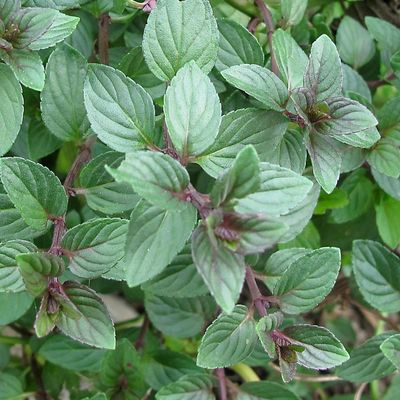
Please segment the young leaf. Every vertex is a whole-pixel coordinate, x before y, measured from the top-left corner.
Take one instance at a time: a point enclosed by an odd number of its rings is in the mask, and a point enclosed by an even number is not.
[[[38,230],[42,230],[49,226],[49,219],[62,216],[66,212],[67,206],[67,197],[65,191],[58,178],[47,168],[41,165],[25,159],[16,157],[12,158],[2,158],[0,165],[0,176],[5,189],[10,199],[21,214],[25,222],[32,227]]]
[[[286,213],[303,201],[312,188],[312,182],[308,179],[299,175],[292,171],[269,163],[260,163],[261,174],[260,172],[261,184],[259,189],[255,192],[238,201],[235,210],[242,213],[260,213],[272,216],[278,216]]]
[[[192,236],[192,256],[198,271],[202,277],[216,301],[223,311],[229,314],[233,311],[235,304],[239,297],[243,284],[245,276],[245,270],[244,257],[238,254],[232,252],[226,248],[222,241],[216,238],[210,226],[200,225],[194,232]]]
[[[106,145],[115,150],[126,153],[145,147],[152,144],[155,127],[155,111],[151,97],[143,88],[119,71],[107,66],[91,64],[88,69],[86,81],[84,87],[84,100],[88,118],[93,130]]]
[[[365,65],[371,60],[375,53],[375,45],[368,31],[357,21],[349,16],[345,16],[340,23],[337,33],[337,47],[342,60],[348,64],[353,66],[353,68],[357,69]]]
[[[107,171],[114,177],[117,182],[122,182],[129,183],[133,188],[136,193],[151,203],[163,209],[170,210],[182,210],[187,208],[187,204],[184,200],[184,192],[187,188],[189,184],[189,176],[187,171],[179,162],[168,155],[154,152],[142,151],[128,154],[118,169],[107,168]]]
[[[181,377],[180,379],[164,387],[156,393],[156,400],[191,400],[195,399],[202,400],[214,400],[216,399],[212,391],[213,381],[208,375],[189,375]]]
[[[297,25],[302,19],[304,15],[307,8],[308,2],[307,0],[281,0],[281,7],[282,15],[287,25],[291,26],[292,25]]]
[[[279,400],[297,400],[299,399],[295,393],[288,389],[284,386],[274,382],[264,381],[259,382],[252,382],[246,383],[240,386],[238,395],[236,400],[270,400],[274,399]]]
[[[387,332],[380,335],[372,337],[355,349],[350,354],[350,359],[335,370],[336,374],[341,378],[351,382],[355,382],[359,383],[364,382],[370,382],[377,379],[380,379],[394,372],[396,368],[385,356],[381,350],[380,347],[385,340],[392,336],[395,332]]]
[[[270,358],[274,359],[277,356],[276,351],[276,345],[270,334],[270,332],[278,328],[282,324],[284,316],[280,311],[271,313],[263,317],[257,322],[256,327],[256,331],[260,342],[263,348]]]
[[[19,0],[1,0],[1,8],[2,6],[1,13],[1,18],[5,25],[9,25],[8,24],[16,12],[18,12],[21,7],[21,1]]]
[[[385,340],[384,341],[380,346],[381,351],[382,351],[386,358],[390,360],[397,369],[398,371],[400,368],[400,334],[396,334],[396,335],[391,336]]]
[[[178,211],[170,210],[164,210],[145,201],[140,201],[132,213],[129,224],[125,250],[125,258],[126,278],[129,286],[135,286],[149,280],[164,270],[164,269],[173,259],[184,246],[191,234],[197,221],[197,211],[190,205],[183,209]]]
[[[312,163],[314,176],[326,193],[332,193],[336,185],[339,178],[342,156],[340,151],[341,147],[339,143],[334,139],[316,132],[311,132],[306,139],[306,144]]]
[[[221,106],[214,86],[209,79],[196,64],[193,60],[178,71],[177,75],[173,78],[165,96],[165,118],[171,139],[176,149],[183,159],[187,159],[189,156],[198,155],[212,145],[218,133],[219,126],[221,121]]]
[[[247,146],[240,151],[236,157],[234,162],[230,168],[225,174],[218,178],[211,192],[211,198],[215,207],[226,204],[237,199],[241,199],[255,192],[260,187],[260,165],[257,153],[253,146]]]
[[[0,156],[4,155],[9,150],[16,139],[22,122],[24,106],[23,107],[24,101],[22,95],[22,89],[9,66],[0,63],[0,98],[2,99],[0,105]]]
[[[63,286],[66,295],[79,311],[81,315],[78,319],[69,317],[67,314],[61,311],[58,319],[56,325],[64,334],[78,341],[95,347],[109,349],[115,349],[115,332],[112,321],[105,306],[99,296],[91,289],[85,286],[75,282],[66,282]]]
[[[223,116],[219,132],[214,144],[195,160],[210,176],[216,178],[224,173],[232,164],[239,151],[249,144],[253,145],[262,161],[266,160],[269,148],[274,151],[280,142],[288,126],[288,120],[279,113],[272,111],[267,111],[249,108],[231,112]]]
[[[215,65],[218,71],[221,72],[226,69],[235,65],[246,64],[251,64],[264,65],[264,55],[261,46],[255,37],[244,27],[233,20],[227,19],[221,19],[217,21],[220,35],[219,36],[219,46],[218,57]]]
[[[328,294],[332,289],[339,273],[340,265],[340,250],[337,248],[321,248],[299,258],[290,265],[285,271],[274,287],[273,292],[273,296],[279,296],[280,307],[283,312],[290,314],[298,314],[303,313],[312,309],[320,303]]]
[[[394,313],[400,311],[400,259],[382,245],[376,242],[365,240],[357,240],[353,242],[353,270],[357,284],[365,300],[374,307],[383,312]]]
[[[302,346],[305,350],[301,352],[297,352],[297,359],[299,364],[312,369],[328,369],[342,364],[349,359],[349,355],[344,347],[336,337],[327,329],[319,326],[309,325],[294,325],[284,330],[284,334],[293,340],[293,343]]]
[[[192,259],[190,246],[186,246],[172,261],[163,271],[151,280],[141,285],[144,291],[166,297],[185,298],[190,298],[204,295],[209,293],[208,289],[200,275],[199,275]]]
[[[84,106],[83,89],[87,71],[87,64],[85,59],[79,52],[67,45],[64,45],[57,48],[50,56],[46,68],[46,81],[41,96],[41,108],[43,120],[50,131],[61,140],[68,141],[82,138],[90,133],[90,128]]]
[[[218,46],[218,28],[208,0],[187,0],[183,1],[175,0],[158,0],[156,9],[152,11],[144,31],[143,50],[147,64],[155,76],[164,81],[170,81],[179,69],[193,59],[197,64],[206,74],[211,71],[217,58]]]
[[[0,51],[0,57],[13,71],[17,79],[24,85],[34,90],[41,91],[43,88],[45,81],[45,76],[42,61],[39,54],[28,49],[14,49],[8,52],[4,51]]]
[[[18,254],[33,252],[37,250],[36,246],[34,244],[27,241],[19,240],[14,240],[0,244],[0,292],[20,292],[24,290],[25,286],[23,281],[15,259]]]
[[[197,358],[197,365],[204,368],[222,368],[236,364],[247,358],[251,353],[257,340],[255,328],[255,322],[252,317],[248,314],[248,308],[242,305],[237,305],[230,315],[222,314],[209,326],[204,335],[201,342]]]
[[[18,266],[27,290],[32,296],[37,297],[39,296],[47,289],[49,277],[58,277],[64,272],[65,268],[64,262],[62,258],[46,253],[39,253],[30,253],[20,254],[16,256],[16,261]]]
[[[112,168],[119,167],[124,158],[123,154],[111,151],[103,153],[93,159],[81,170],[80,179],[81,188],[79,189],[79,193],[84,195],[89,207],[93,210],[109,215],[117,214],[132,210],[140,199],[133,191],[132,187],[128,184],[115,182],[110,174],[106,171],[105,166]]]
[[[286,87],[283,83],[274,73],[267,69],[258,65],[243,64],[241,65],[234,66],[222,71],[222,75],[229,83],[253,97],[262,103],[266,108],[280,112],[284,110],[288,97],[288,92]]]
[[[312,91],[317,103],[322,102],[332,97],[340,96],[342,92],[342,71],[340,58],[335,45],[327,35],[322,35],[314,42],[311,49],[310,58],[304,77],[304,86]]]
[[[282,76],[283,80],[288,86],[289,90],[303,86],[303,72],[307,69],[308,58],[304,52],[290,34],[281,29],[279,29],[273,33],[273,48],[277,63]]]
[[[123,219],[113,218],[98,218],[76,226],[69,230],[67,232],[62,239],[61,246],[65,255],[69,258],[71,271],[76,275],[85,278],[93,278],[98,277],[112,268],[123,257],[128,227],[128,221]]]
[[[156,329],[160,330],[164,334],[168,336],[173,336],[179,338],[189,338],[198,335],[206,325],[208,319],[212,317],[216,309],[215,304],[211,296],[205,296],[193,298],[177,299],[170,297],[162,297],[146,293],[145,298],[145,308],[150,320]]]
[[[73,340],[63,335],[53,335],[46,338],[44,342],[39,349],[38,354],[46,360],[65,369],[76,371],[86,371],[99,372],[102,366],[102,361],[108,351],[91,347]]]

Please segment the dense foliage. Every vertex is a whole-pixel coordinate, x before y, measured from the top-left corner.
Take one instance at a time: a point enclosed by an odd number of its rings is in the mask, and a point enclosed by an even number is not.
[[[317,0],[147,0],[142,3],[131,0],[0,0],[0,337],[0,399],[196,400],[398,399],[400,358],[400,17],[397,1]]]

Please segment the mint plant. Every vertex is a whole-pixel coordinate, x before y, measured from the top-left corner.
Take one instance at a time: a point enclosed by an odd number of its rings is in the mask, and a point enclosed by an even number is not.
[[[145,0],[0,0],[0,400],[23,399],[150,400],[357,399],[390,400],[398,397],[400,358],[400,128],[400,22],[376,7],[372,17],[359,1],[293,0]]]

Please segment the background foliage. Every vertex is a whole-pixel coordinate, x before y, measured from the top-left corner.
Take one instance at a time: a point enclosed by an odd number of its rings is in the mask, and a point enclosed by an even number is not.
[[[397,399],[400,386],[400,318],[400,14],[398,1],[316,0],[147,0],[143,3],[130,0],[0,0],[0,373],[0,400],[33,398],[40,399],[212,400],[299,399]]]

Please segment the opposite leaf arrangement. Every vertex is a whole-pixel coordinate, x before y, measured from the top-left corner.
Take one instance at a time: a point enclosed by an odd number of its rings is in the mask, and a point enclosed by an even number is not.
[[[34,393],[38,399],[52,399],[67,391],[71,399],[190,399],[225,400],[324,398],[346,399],[360,396],[370,381],[370,399],[378,399],[384,387],[376,381],[400,369],[399,313],[400,309],[400,120],[399,113],[400,29],[379,18],[365,17],[366,27],[351,17],[353,2],[295,1],[251,1],[165,0],[138,2],[130,0],[0,0],[0,144],[0,326],[9,326],[0,337],[0,399],[25,398]],[[107,308],[109,298],[134,304],[135,317],[115,323]],[[10,345],[24,345],[18,368],[10,360]],[[400,381],[394,377],[384,399],[390,400]],[[81,389],[82,375],[93,382],[89,389]],[[345,382],[362,383],[357,389]],[[295,380],[314,384],[299,386]]]

